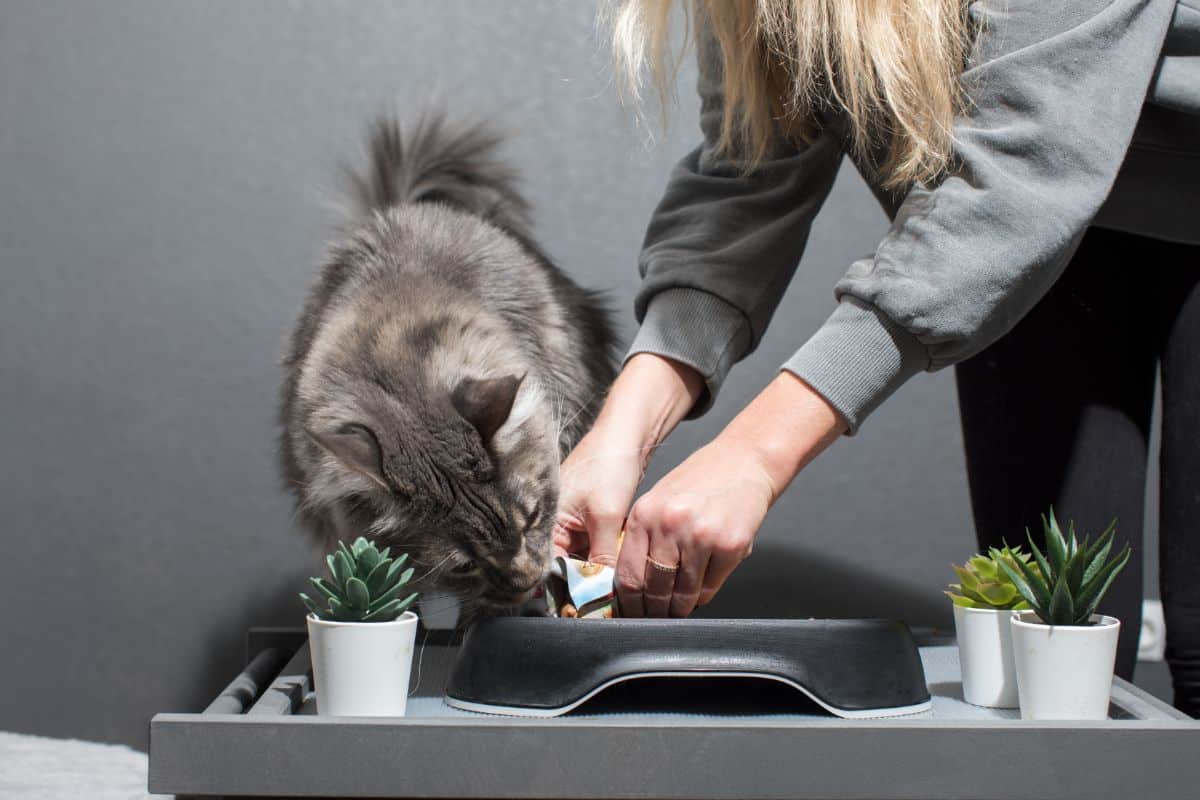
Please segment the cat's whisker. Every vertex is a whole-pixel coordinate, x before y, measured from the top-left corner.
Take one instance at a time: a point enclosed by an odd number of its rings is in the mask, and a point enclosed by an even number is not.
[[[565,398],[564,393],[560,390],[555,390],[555,411],[554,409],[556,433],[555,431],[555,441],[561,441],[562,435],[565,427],[562,423],[563,405]]]
[[[590,407],[592,403],[591,398],[579,403],[578,407],[569,419],[564,423],[560,429],[560,432],[577,419]]]
[[[447,563],[453,557],[453,553],[447,553],[439,562],[427,568],[423,574],[410,581],[410,583],[417,584],[435,574],[437,570]]]
[[[410,697],[415,695],[420,686],[422,675],[423,658],[431,632],[427,628],[418,650],[416,670],[416,679],[413,684],[413,688],[409,692]]]

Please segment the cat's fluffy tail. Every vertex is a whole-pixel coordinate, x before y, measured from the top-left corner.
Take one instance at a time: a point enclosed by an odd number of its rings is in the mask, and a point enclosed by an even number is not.
[[[527,236],[530,228],[529,206],[516,187],[517,175],[497,154],[505,138],[494,127],[484,122],[450,121],[442,110],[424,113],[411,127],[405,129],[393,114],[379,116],[371,126],[369,140],[369,162],[366,171],[346,170],[360,213],[368,213],[407,203],[436,202],[444,203],[481,216],[521,236]]]

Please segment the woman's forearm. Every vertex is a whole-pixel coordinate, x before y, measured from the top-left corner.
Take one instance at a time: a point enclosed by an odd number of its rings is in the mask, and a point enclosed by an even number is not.
[[[695,370],[679,362],[650,353],[638,353],[627,362],[612,386],[595,425],[628,445],[645,449],[646,453],[665,438],[693,407],[704,387],[703,377]]]
[[[733,419],[720,435],[751,449],[758,456],[771,485],[773,503],[797,474],[820,453],[847,430],[846,422],[823,397],[802,380],[784,370],[748,405]]]

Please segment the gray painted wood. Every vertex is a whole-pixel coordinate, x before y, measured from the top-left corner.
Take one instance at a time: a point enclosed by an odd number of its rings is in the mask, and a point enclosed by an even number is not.
[[[312,690],[311,667],[308,642],[306,641],[287,663],[259,698],[246,712],[249,716],[276,716],[294,713]]]
[[[238,674],[204,710],[204,714],[240,714],[260,695],[276,673],[283,661],[287,656],[287,652],[274,648],[268,648],[257,653],[242,672]]]
[[[293,714],[157,715],[151,723],[150,791],[200,795],[483,798],[830,798],[1055,798],[1178,796],[1200,782],[1200,725],[1120,679],[1113,684],[1113,719],[1100,722],[1024,722],[1013,712],[978,708],[962,702],[955,648],[938,647],[921,650],[935,706],[929,714],[886,720],[842,720],[795,708],[720,715],[647,710],[623,713],[595,712],[542,721],[477,715],[446,708],[437,698],[441,667],[428,669],[410,703],[410,716],[396,719],[342,719],[307,715],[308,701]],[[441,651],[429,664],[448,665],[453,648],[427,648]],[[303,652],[284,671],[304,670]]]

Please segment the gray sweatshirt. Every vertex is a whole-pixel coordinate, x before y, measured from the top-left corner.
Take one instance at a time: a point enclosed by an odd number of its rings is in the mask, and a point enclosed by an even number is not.
[[[975,0],[969,10],[979,30],[964,81],[971,103],[954,127],[956,169],[935,186],[917,186],[898,197],[873,187],[893,223],[873,255],[854,263],[835,287],[836,307],[821,328],[783,365],[827,399],[856,431],[867,415],[914,373],[946,367],[980,351],[1014,327],[1057,279],[1090,224],[1200,244],[1200,0]],[[635,303],[641,327],[629,353],[653,352],[689,364],[704,376],[708,390],[691,415],[706,411],[731,366],[755,349],[799,263],[812,221],[829,191],[843,154],[844,124],[835,119],[809,144],[776,143],[770,158],[749,176],[713,152],[722,114],[720,62],[715,42],[702,34],[699,46],[702,144],[679,163],[650,222],[640,263],[643,282]]]

